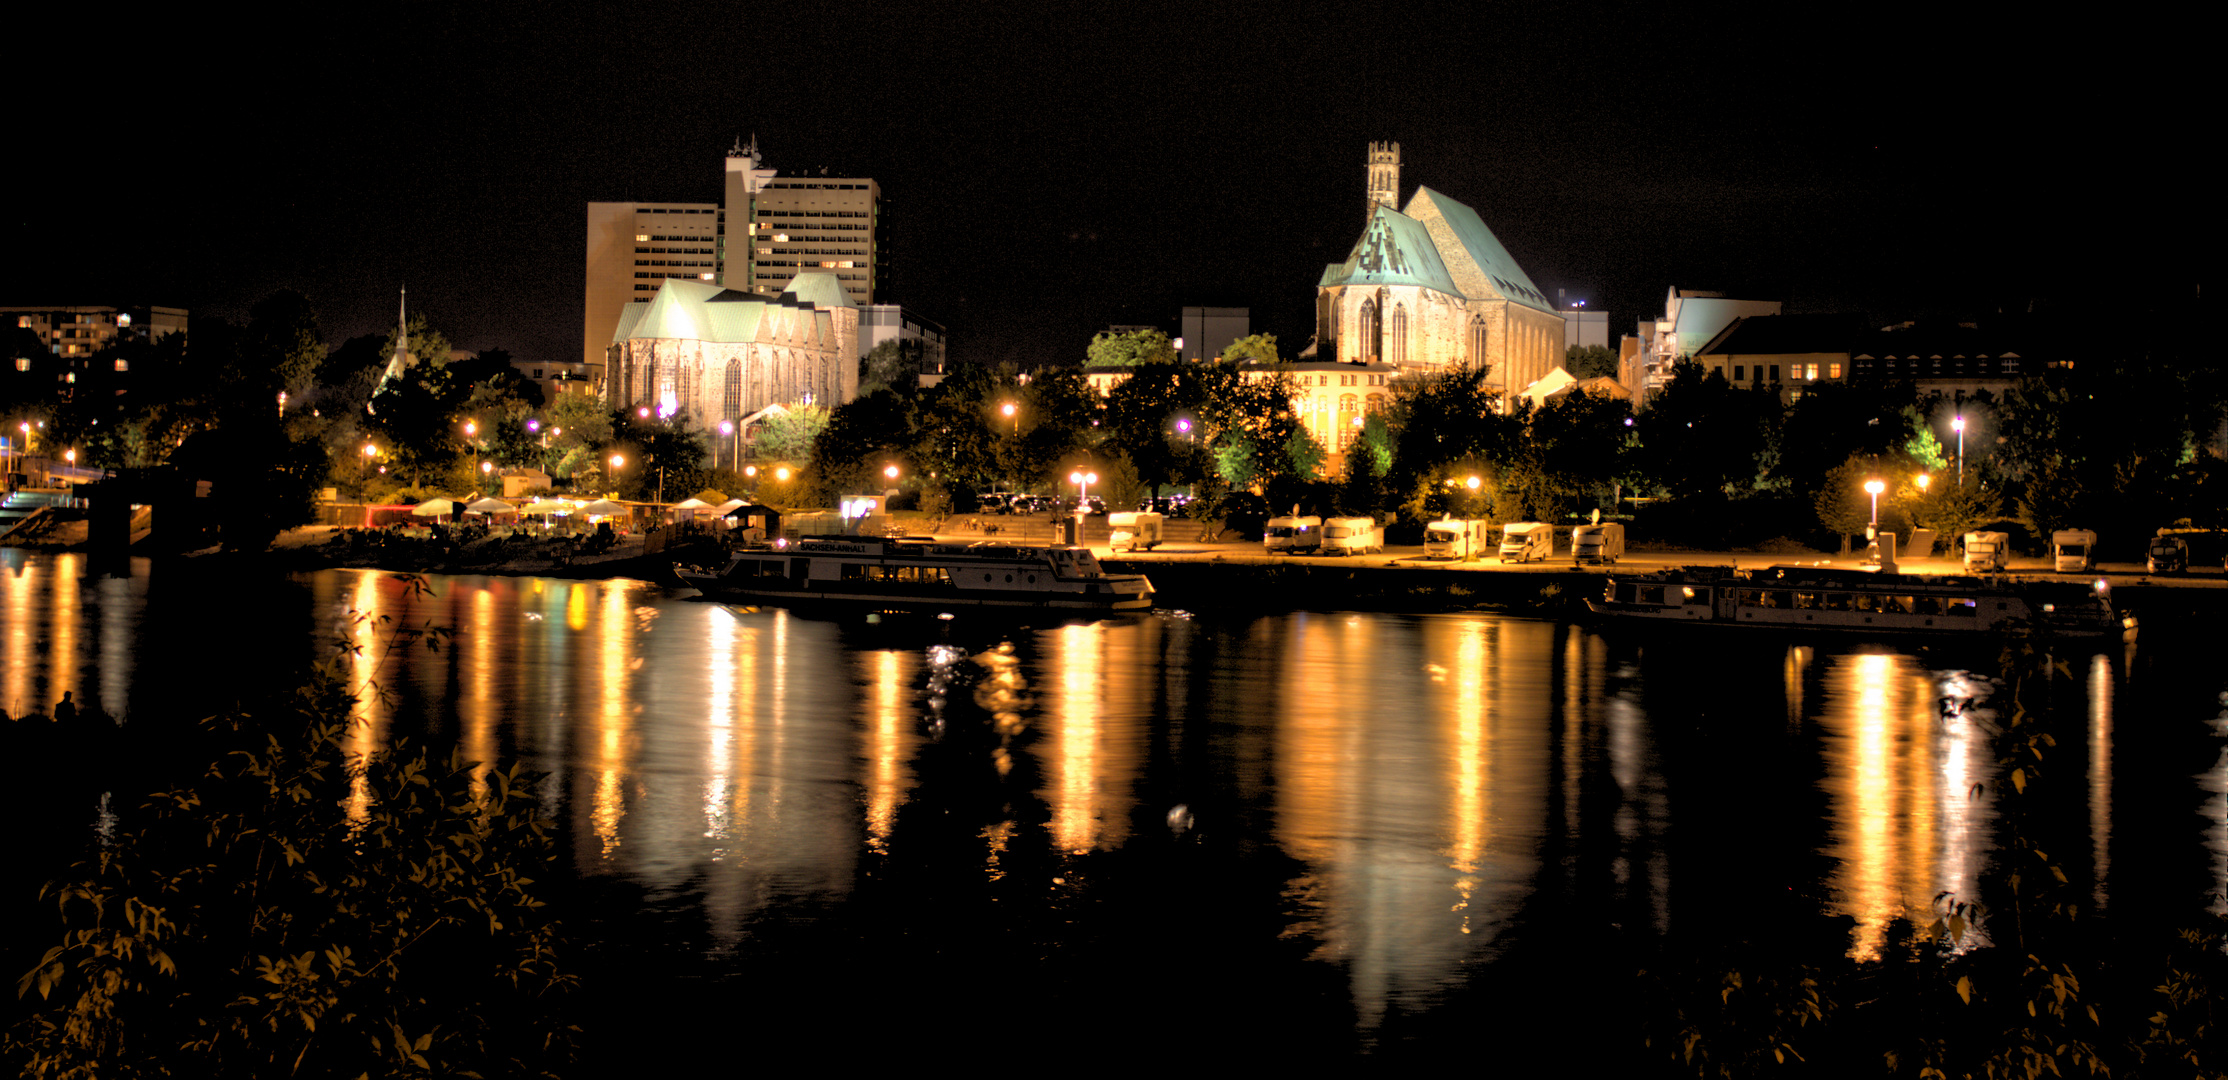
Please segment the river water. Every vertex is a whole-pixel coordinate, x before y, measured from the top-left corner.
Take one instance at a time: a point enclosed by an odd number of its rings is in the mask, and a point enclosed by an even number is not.
[[[1480,1037],[1581,1038],[1557,1000],[1677,935],[1738,934],[1759,925],[1856,958],[1878,955],[1898,919],[1928,917],[1937,895],[1978,896],[1998,828],[1991,651],[1625,631],[1502,614],[1174,613],[1048,626],[869,627],[701,603],[647,582],[441,576],[421,595],[390,574],[349,570],[220,578],[140,564],[131,580],[87,579],[77,556],[0,552],[0,704],[13,716],[72,692],[133,727],[185,723],[249,681],[282,680],[351,643],[365,739],[457,739],[475,759],[524,759],[560,832],[597,1060],[624,1062],[644,1044],[778,1035],[848,1052],[948,1043],[971,1054],[1146,1052],[1207,1031],[1219,1046],[1296,1055],[1432,1047]],[[2182,919],[2215,906],[2228,878],[2228,769],[2217,730],[2228,673],[2160,647],[2113,644],[2064,655],[2052,701],[2078,721],[2057,749],[2059,854],[2108,919]],[[444,629],[441,649],[387,647],[394,627]]]

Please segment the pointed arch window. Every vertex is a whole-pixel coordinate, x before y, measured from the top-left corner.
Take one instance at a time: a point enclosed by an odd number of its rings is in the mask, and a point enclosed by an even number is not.
[[[1397,365],[1405,364],[1408,357],[1408,319],[1405,305],[1396,305],[1391,316],[1389,331],[1391,361]]]
[[[1470,363],[1473,368],[1482,368],[1488,364],[1488,337],[1487,326],[1482,316],[1474,315],[1469,325],[1469,353]]]
[[[743,386],[742,365],[739,358],[731,358],[726,366],[723,389],[722,416],[728,418],[738,418],[743,415],[742,402],[742,390]]]
[[[1378,358],[1377,310],[1374,300],[1365,299],[1360,310],[1357,336],[1360,347],[1360,359],[1366,362],[1375,362]]]

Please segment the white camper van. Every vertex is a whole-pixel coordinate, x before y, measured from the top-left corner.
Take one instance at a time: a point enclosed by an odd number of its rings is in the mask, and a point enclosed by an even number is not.
[[[1162,514],[1150,512],[1118,512],[1109,515],[1110,548],[1114,550],[1148,551],[1162,543],[1164,519]]]
[[[1511,561],[1525,562],[1550,559],[1553,552],[1553,530],[1550,524],[1542,522],[1513,522],[1505,525],[1499,551],[1500,561],[1504,563]]]
[[[1461,520],[1448,518],[1426,524],[1424,551],[1425,557],[1442,559],[1467,560],[1478,557],[1489,549],[1492,537],[1490,522],[1478,520]]]
[[[2052,536],[2054,570],[2058,572],[2088,572],[2094,570],[2097,535],[2092,529],[2056,530]]]
[[[1982,573],[2008,570],[2009,547],[2009,535],[2001,532],[1970,532],[1964,536],[1964,568],[1967,573]]]
[[[1625,551],[1624,524],[1616,522],[1581,524],[1573,529],[1573,563],[1604,565],[1613,564]]]
[[[1320,553],[1326,555],[1359,555],[1383,551],[1382,535],[1375,520],[1367,517],[1329,518],[1323,522]]]
[[[1320,545],[1322,534],[1322,520],[1314,516],[1285,516],[1268,519],[1264,531],[1264,547],[1269,554],[1302,554],[1314,552]]]

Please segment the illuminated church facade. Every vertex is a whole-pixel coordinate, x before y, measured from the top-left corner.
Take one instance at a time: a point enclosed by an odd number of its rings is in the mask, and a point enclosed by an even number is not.
[[[831,407],[848,401],[857,393],[859,311],[835,273],[803,272],[791,279],[778,296],[727,288],[707,282],[678,278],[663,279],[654,297],[625,305],[606,355],[606,402],[616,408],[650,407],[663,415],[684,415],[692,427],[715,430],[722,419],[740,421],[771,405],[818,404]]]
[[[1427,187],[1420,187],[1404,209],[1396,209],[1400,186],[1399,144],[1374,142],[1369,147],[1368,214],[1364,230],[1345,262],[1328,265],[1318,284],[1315,358],[1357,365],[1385,365],[1404,373],[1433,373],[1454,369],[1489,368],[1489,381],[1510,398],[1563,365],[1565,321],[1472,208]]]

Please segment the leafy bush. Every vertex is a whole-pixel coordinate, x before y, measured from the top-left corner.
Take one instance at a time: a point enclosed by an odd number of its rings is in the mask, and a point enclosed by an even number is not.
[[[201,724],[209,763],[199,774],[151,796],[95,854],[43,890],[61,924],[60,939],[17,984],[18,993],[43,1003],[0,1038],[0,1052],[24,1074],[56,1077],[262,1075],[326,1076],[545,1076],[570,1057],[572,1032],[556,1006],[576,981],[558,968],[559,928],[533,887],[549,866],[553,845],[517,767],[495,768],[402,745],[365,751],[340,656],[280,707],[213,717]],[[440,634],[387,632],[390,649],[416,640],[437,646]]]

